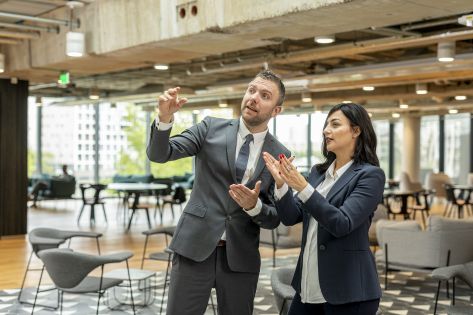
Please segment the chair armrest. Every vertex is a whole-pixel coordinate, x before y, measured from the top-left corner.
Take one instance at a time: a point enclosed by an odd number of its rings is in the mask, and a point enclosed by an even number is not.
[[[166,234],[172,236],[173,236],[174,232],[175,232],[176,226],[161,226],[163,227],[159,227],[144,231],[141,233],[148,236],[158,234]]]
[[[69,232],[72,234],[71,237],[81,237],[94,238],[98,238],[103,236],[103,234],[101,233],[96,232],[78,231],[66,231],[64,232]]]
[[[463,265],[455,265],[453,266],[441,267],[436,269],[432,271],[431,276],[433,279],[440,280],[448,280],[454,277],[459,275],[463,271],[464,267]]]
[[[99,256],[95,257],[100,261],[100,264],[116,263],[124,261],[128,259],[134,255],[131,251],[122,251],[124,252],[119,252],[117,253]]]

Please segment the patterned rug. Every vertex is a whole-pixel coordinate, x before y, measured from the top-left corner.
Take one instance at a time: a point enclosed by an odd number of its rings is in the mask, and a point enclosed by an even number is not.
[[[380,307],[381,314],[414,315],[420,315],[433,314],[433,308],[437,286],[437,282],[433,281],[423,274],[407,272],[392,272],[389,276],[389,290],[383,292],[383,296]],[[273,298],[270,279],[272,268],[272,259],[263,259],[255,301],[254,314],[259,315],[278,315],[278,311]],[[442,315],[469,315],[473,314],[473,305],[472,292],[462,281],[457,281],[455,306],[452,306],[451,300],[445,297],[445,288],[443,284],[437,314]],[[97,299],[96,295],[75,295],[65,293],[64,298],[63,315],[82,315],[95,314]],[[32,306],[25,304],[19,304],[17,300],[19,289],[0,291],[0,315],[11,314],[19,315],[26,314],[31,314]],[[101,303],[99,309],[101,314],[133,314],[130,307],[117,304],[116,299],[126,299],[123,292],[117,291],[109,295]],[[161,302],[162,286],[158,286],[154,290],[155,296],[150,305],[137,310],[137,314],[159,314]],[[51,305],[56,303],[57,299],[56,290],[49,293],[41,293],[38,303]],[[278,257],[277,266],[294,266],[297,258],[291,255],[290,257]],[[41,306],[35,308],[34,314],[59,314],[59,312]],[[33,300],[33,289],[25,289],[23,299]],[[157,273],[156,283],[163,283],[164,273]],[[153,299],[140,294],[135,302],[142,303],[144,298]],[[211,315],[214,313],[210,304],[205,314]],[[163,314],[165,313],[166,301],[166,296],[163,301]],[[133,288],[134,292],[138,292],[138,287],[136,282]],[[380,280],[384,284],[384,279],[381,275]],[[216,303],[215,292],[213,299]]]

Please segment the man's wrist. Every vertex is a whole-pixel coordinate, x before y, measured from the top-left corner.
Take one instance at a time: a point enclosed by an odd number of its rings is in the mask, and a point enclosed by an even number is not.
[[[171,123],[173,120],[173,115],[158,115],[158,118],[159,122],[167,123]]]

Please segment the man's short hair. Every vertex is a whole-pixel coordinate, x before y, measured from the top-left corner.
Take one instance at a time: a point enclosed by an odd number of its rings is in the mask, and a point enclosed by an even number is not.
[[[282,106],[285,98],[285,87],[281,79],[276,74],[269,70],[263,70],[256,75],[255,78],[257,77],[274,82],[277,86],[280,94],[276,105],[278,106]]]

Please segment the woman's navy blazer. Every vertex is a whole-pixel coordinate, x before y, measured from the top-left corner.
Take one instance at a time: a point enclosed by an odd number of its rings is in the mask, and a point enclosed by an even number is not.
[[[306,242],[310,215],[318,221],[317,242],[319,282],[325,300],[331,304],[342,304],[376,299],[382,297],[374,258],[369,246],[368,232],[373,214],[382,199],[385,180],[384,172],[378,167],[368,164],[357,164],[353,163],[349,168],[335,183],[325,198],[315,190],[312,196],[303,204],[290,190],[282,199],[276,202],[276,207],[281,220],[286,225],[293,225],[299,222],[303,221],[303,234],[300,254],[293,280],[292,285],[297,292],[301,293],[302,260]],[[325,178],[325,173],[319,173],[313,166],[308,181],[315,189]]]

